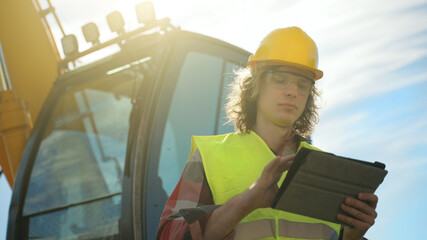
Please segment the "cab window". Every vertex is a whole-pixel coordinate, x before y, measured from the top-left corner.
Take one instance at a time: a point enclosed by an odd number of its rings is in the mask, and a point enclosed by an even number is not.
[[[28,239],[100,239],[104,237],[111,239],[118,239],[118,222],[121,215],[121,203],[122,181],[129,127],[129,118],[132,107],[132,99],[143,79],[142,74],[131,69],[125,69],[105,76],[65,92],[58,100],[50,118],[37,155],[31,175],[23,209],[23,215],[28,221]]]

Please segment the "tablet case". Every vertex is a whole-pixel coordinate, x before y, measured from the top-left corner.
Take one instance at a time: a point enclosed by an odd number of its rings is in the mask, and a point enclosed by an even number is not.
[[[378,162],[373,163],[337,156],[330,153],[317,151],[305,148],[302,148],[295,157],[294,162],[290,168],[272,204],[272,208],[302,215],[340,224],[344,224],[336,218],[338,213],[347,214],[341,210],[340,206],[347,196],[357,198],[357,194],[362,192],[373,193],[382,182],[387,173],[385,169],[385,164]]]

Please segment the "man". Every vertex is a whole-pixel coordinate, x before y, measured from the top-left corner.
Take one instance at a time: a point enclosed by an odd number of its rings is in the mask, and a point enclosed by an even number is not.
[[[377,214],[375,210],[378,199],[374,194],[360,193],[357,199],[347,197],[341,208],[352,217],[339,214],[337,218],[352,227],[342,227],[337,224],[269,208],[278,190],[278,183],[281,183],[296,153],[302,147],[317,149],[308,144],[303,136],[309,136],[317,122],[316,103],[317,92],[314,82],[322,77],[323,73],[317,69],[318,55],[316,44],[307,34],[297,27],[274,30],[264,38],[255,54],[250,57],[247,68],[238,72],[227,105],[227,115],[235,123],[236,133],[216,136],[192,137],[192,153],[182,177],[167,203],[162,216],[157,237],[161,239],[320,239],[362,239],[367,230],[373,225]]]

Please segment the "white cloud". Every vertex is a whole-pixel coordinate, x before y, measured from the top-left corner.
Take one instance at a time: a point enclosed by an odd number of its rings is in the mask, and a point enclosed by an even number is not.
[[[427,156],[423,158],[409,159],[412,150],[423,145],[427,155],[427,139],[422,133],[427,132],[426,113],[423,118],[410,120],[412,122],[393,121],[382,119],[381,121],[381,116],[373,116],[372,113],[362,112],[355,112],[351,115],[343,116],[338,112],[328,116],[328,122],[321,122],[313,136],[313,142],[322,149],[340,154],[345,154],[350,157],[359,158],[371,161],[381,161],[390,164],[390,168],[400,168],[404,165],[409,168],[416,168],[418,165],[427,163]],[[400,114],[405,114],[406,111],[395,109],[390,110],[402,111]],[[378,124],[372,124],[373,120],[377,120]]]
[[[325,98],[328,102],[328,108],[331,109],[381,93],[419,82],[427,80],[425,72],[421,72],[416,76],[407,76],[404,81],[392,71],[398,70],[418,60],[427,56],[427,38],[425,34],[421,36],[422,31],[427,31],[427,14],[425,9],[408,11],[409,3],[401,1],[401,5],[394,4],[385,9],[368,8],[362,13],[356,10],[357,14],[350,14],[350,18],[339,23],[332,24],[327,28],[322,29],[323,34],[319,34],[319,46],[321,53],[321,66],[325,72],[325,79],[320,84],[325,90]],[[331,53],[321,51],[324,44]],[[417,7],[412,1],[412,7]]]
[[[355,129],[354,126],[357,126],[364,120],[368,117],[367,113],[359,112],[350,116],[340,116],[335,119],[330,117],[328,121],[322,121],[316,130],[315,134],[313,136],[313,141],[316,146],[326,151],[335,152],[339,151],[344,152],[348,149],[353,147],[349,143],[355,139],[359,139],[363,136],[364,132],[360,131],[362,129]]]

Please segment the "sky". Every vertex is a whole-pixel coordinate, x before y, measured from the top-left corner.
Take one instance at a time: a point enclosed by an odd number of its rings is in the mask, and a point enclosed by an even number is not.
[[[376,193],[379,197],[377,221],[365,236],[370,239],[425,239],[422,229],[427,225],[427,190],[424,186],[427,180],[427,0],[361,0],[349,1],[327,0],[219,0],[215,1],[195,0],[154,0],[157,18],[170,17],[173,24],[183,29],[200,33],[226,41],[254,53],[263,36],[278,27],[299,26],[313,38],[319,48],[319,69],[323,70],[325,76],[316,83],[322,93],[320,121],[312,137],[314,145],[324,150],[340,155],[368,161],[380,161],[387,165],[388,174]],[[90,44],[85,44],[80,27],[93,20],[100,28],[102,43],[115,35],[107,29],[105,16],[113,10],[121,10],[127,23],[126,29],[132,30],[138,26],[134,14],[134,6],[140,1],[122,0],[91,0],[51,0],[67,33],[76,34],[80,42],[80,51],[88,48]],[[0,239],[4,238],[7,224],[7,214],[10,201],[10,192],[3,175],[0,179]]]

